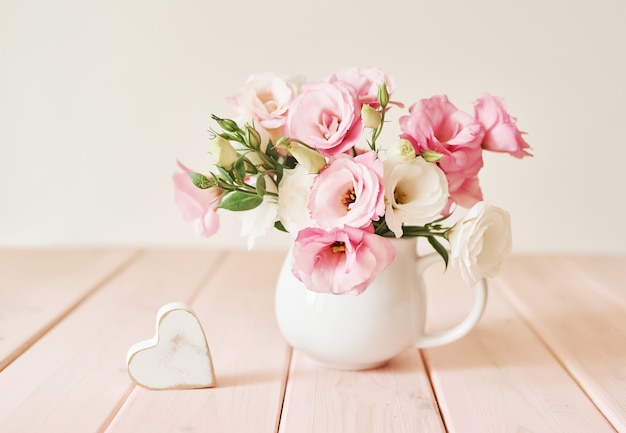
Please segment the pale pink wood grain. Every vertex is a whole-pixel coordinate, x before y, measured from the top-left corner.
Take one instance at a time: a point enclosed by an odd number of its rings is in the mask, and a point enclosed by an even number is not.
[[[595,255],[568,255],[563,257],[555,258],[569,265],[570,272],[575,274],[584,281],[586,286],[590,289],[605,297],[612,302],[620,303],[626,309],[626,265],[622,256]]]
[[[483,319],[469,335],[447,346],[425,350],[425,357],[445,422],[450,433],[550,432],[579,433],[614,431],[609,423],[577,385],[541,340],[501,295],[501,286],[491,281],[489,300]],[[472,291],[465,287],[455,271],[450,269],[444,277],[434,269],[429,274],[430,315],[429,322],[436,327],[446,326],[463,316],[469,307]],[[552,287],[541,286],[548,292]]]
[[[81,433],[98,431],[125,397],[131,384],[125,365],[126,352],[132,343],[153,334],[155,313],[162,304],[175,300],[190,300],[218,257],[216,253],[165,251],[148,253],[140,257],[121,273],[110,280],[95,293],[79,305],[66,317],[34,344],[0,374],[0,430],[8,432],[46,432]],[[82,274],[71,283],[78,286],[92,284],[92,276]],[[61,294],[64,288],[57,287],[54,293]]]
[[[190,431],[221,433],[268,433],[276,431],[282,403],[290,350],[279,332],[274,318],[273,295],[276,279],[284,254],[279,252],[243,252],[229,253],[204,286],[191,305],[204,327],[214,364],[217,382],[216,388],[188,391],[150,391],[136,387],[109,427],[108,433]]]
[[[31,344],[43,335],[78,304],[131,260],[136,252],[128,250],[0,250],[0,372]]]
[[[294,352],[279,433],[318,433],[341,432],[375,433],[390,432],[406,433],[423,432],[436,433],[445,431],[433,393],[419,353],[416,349],[409,349],[396,357],[384,367],[363,371],[345,371],[333,370],[318,366],[298,352]]]
[[[584,261],[569,262],[566,258],[516,257],[507,262],[502,275],[503,289],[528,322],[618,431],[626,431],[626,308],[623,302],[617,302],[615,298],[621,290],[625,298],[626,266],[617,264],[610,272],[594,266],[586,267]],[[582,279],[579,272],[572,272],[573,267],[580,267],[588,276]],[[599,290],[598,286],[607,286],[611,289]]]
[[[284,252],[162,251],[139,252],[130,250],[30,251],[0,250],[0,349],[6,368],[0,371],[0,432],[183,432],[187,431],[308,433],[367,432],[591,432],[626,431],[626,257],[604,257],[553,255],[515,256],[507,259],[501,276],[492,281],[487,311],[476,329],[462,339],[445,347],[405,351],[384,368],[363,372],[341,372],[318,367],[296,352],[290,360],[290,350],[279,334],[273,315],[273,289]],[[126,371],[125,356],[130,345],[153,335],[156,310],[172,300],[190,303],[204,326],[216,369],[217,387],[203,390],[151,391],[134,386]],[[472,290],[464,287],[454,270],[443,277],[431,268],[428,328],[440,329],[461,320],[471,306]]]

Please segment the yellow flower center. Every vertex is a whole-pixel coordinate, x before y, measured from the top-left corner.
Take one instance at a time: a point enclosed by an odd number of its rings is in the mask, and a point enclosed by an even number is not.
[[[394,193],[394,199],[397,204],[404,204],[407,200],[407,194],[404,193],[397,190],[395,190]]]
[[[345,243],[340,241],[336,241],[332,244],[331,249],[333,253],[341,253],[345,252]]]
[[[350,210],[349,205],[355,202],[356,201],[356,197],[354,189],[352,188],[345,193],[341,201],[344,206],[345,206],[347,210]]]

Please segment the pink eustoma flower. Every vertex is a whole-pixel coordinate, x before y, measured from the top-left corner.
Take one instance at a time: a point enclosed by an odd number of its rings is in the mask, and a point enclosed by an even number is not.
[[[228,102],[243,116],[253,119],[266,130],[272,130],[283,127],[285,121],[289,105],[295,97],[297,93],[296,85],[288,81],[273,73],[264,73],[250,76],[244,85],[235,96],[228,98]]]
[[[375,234],[370,230],[357,229],[347,226],[342,229],[335,229],[328,231],[317,228],[308,228],[299,232],[294,244],[292,270],[294,276],[304,284],[307,289],[315,292],[337,294],[361,294],[370,284],[395,258],[395,249],[389,239]]]
[[[483,138],[483,131],[478,121],[470,115],[459,110],[451,103],[445,95],[441,95],[421,100],[409,108],[409,115],[400,118],[400,126],[403,133],[401,137],[410,140],[418,154],[426,150],[432,150],[444,155],[437,163],[447,176],[450,196],[452,201],[468,209],[482,199],[482,192],[477,181],[477,175],[483,165],[481,142]]]
[[[323,229],[340,228],[350,226],[360,228],[370,225],[372,220],[377,220],[385,213],[384,188],[382,184],[383,170],[383,164],[374,151],[369,151],[353,158],[344,154],[337,155],[325,169],[321,171],[315,179],[311,191],[308,205],[311,216]]]
[[[484,138],[482,143],[482,147],[487,150],[491,151],[508,153],[517,158],[522,158],[526,156],[533,156],[525,149],[530,149],[516,125],[516,119],[508,114],[503,98],[492,96],[486,93],[474,103],[475,113],[476,118],[484,129]]]
[[[382,82],[385,82],[389,95],[392,94],[395,88],[395,84],[393,80],[377,67],[369,66],[363,67],[348,67],[339,69],[326,80],[331,83],[341,81],[346,82],[352,85],[355,89],[360,102],[375,106],[378,104],[378,89]]]
[[[217,188],[200,189],[193,184],[188,174],[191,170],[184,166],[181,162],[177,162],[182,171],[178,171],[173,174],[175,201],[181,212],[184,219],[193,222],[196,233],[201,236],[208,237],[216,233],[219,228],[219,217],[217,213],[217,206],[219,205],[222,191]]]
[[[326,82],[303,84],[301,93],[290,105],[285,126],[285,135],[298,139],[315,148],[325,156],[330,156],[345,152],[353,146],[360,136],[362,128],[360,112],[361,107],[354,88],[346,82],[337,82],[333,84]]]

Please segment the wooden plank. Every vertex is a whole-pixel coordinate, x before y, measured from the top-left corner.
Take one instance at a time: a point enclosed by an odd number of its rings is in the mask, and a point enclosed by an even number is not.
[[[165,251],[145,254],[86,300],[5,369],[0,376],[0,426],[6,432],[49,432],[80,433],[97,431],[110,416],[111,412],[127,394],[131,383],[126,371],[125,356],[129,347],[139,339],[153,336],[156,310],[165,303],[180,300],[185,301],[191,298],[216,262],[219,253]],[[62,297],[63,287],[55,287],[56,294]]]
[[[328,369],[315,364],[299,352],[294,352],[285,399],[279,433],[309,433],[348,432],[370,433],[389,432],[407,433],[422,432],[436,433],[445,431],[433,393],[419,353],[416,349],[409,349],[391,360],[387,365],[377,369],[362,371],[344,371]]]
[[[616,297],[626,278],[626,259],[613,268],[613,276],[609,279],[606,274],[597,274],[597,282],[590,284],[589,278],[581,278],[579,272],[573,272],[573,263],[564,258],[555,257],[549,258],[521,256],[510,259],[503,270],[503,289],[516,307],[551,349],[561,362],[618,431],[626,431],[626,309],[623,302],[616,302]],[[599,286],[611,284],[612,290],[598,290]]]
[[[218,387],[191,391],[152,391],[136,387],[107,430],[107,433],[149,431],[154,432],[205,431],[215,433],[272,433],[276,431],[283,398],[290,349],[280,334],[274,316],[274,287],[284,252],[241,252],[230,254],[199,293],[192,306],[204,328],[213,358]]]
[[[490,285],[490,298],[484,315],[476,328],[464,338],[446,346],[425,350],[425,358],[449,433],[494,432],[613,432],[612,427],[549,350],[501,295],[501,284],[493,280]],[[440,271],[431,270],[428,276],[430,286],[429,321],[437,328],[445,327],[458,320],[468,311],[471,300],[471,290],[465,287],[457,273],[451,269],[443,277]],[[530,271],[513,264],[508,267],[522,273]],[[536,282],[537,291],[551,289],[540,282]],[[511,275],[505,275],[508,282]]]
[[[614,255],[616,256],[600,255],[568,255],[559,257],[563,262],[569,264],[570,271],[568,273],[576,274],[580,278],[597,293],[613,302],[619,303],[626,309],[626,256]]]
[[[102,284],[106,279],[124,266],[138,252],[131,250],[11,250],[0,250],[0,372],[4,368]]]

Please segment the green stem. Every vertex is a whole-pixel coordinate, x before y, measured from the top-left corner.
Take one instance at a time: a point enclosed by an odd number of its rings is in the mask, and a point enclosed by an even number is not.
[[[252,195],[256,196],[257,194],[256,190],[254,189],[244,189],[240,187],[233,190],[248,195]]]
[[[260,157],[262,161],[264,167],[269,170],[272,171],[276,169],[276,164],[277,162],[265,154],[264,152],[260,151],[256,152]]]
[[[382,108],[381,113],[381,122],[378,128],[373,131],[372,134],[372,139],[370,145],[371,150],[376,150],[376,140],[378,139],[382,132],[385,120],[385,117],[386,111],[385,107],[380,107]]]
[[[446,239],[446,233],[449,229],[445,227],[437,226],[438,227],[420,226],[403,226],[403,237],[440,237]],[[374,222],[374,226],[375,234],[385,237],[395,237],[394,232],[389,229],[384,219]]]

